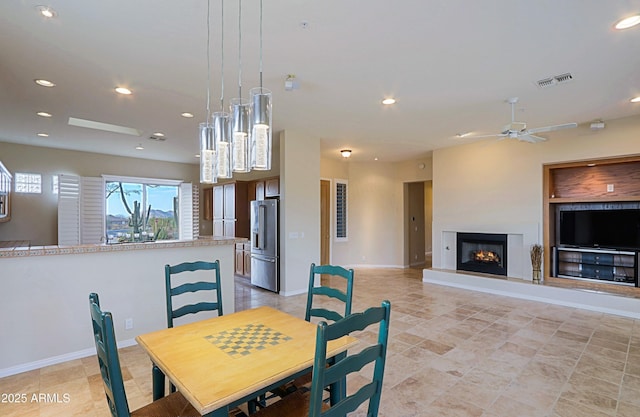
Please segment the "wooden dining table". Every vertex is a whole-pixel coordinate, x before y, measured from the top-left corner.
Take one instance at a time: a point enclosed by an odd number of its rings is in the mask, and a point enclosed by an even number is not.
[[[270,307],[264,306],[136,336],[136,340],[149,355],[152,361],[202,415],[210,417],[227,416],[229,409],[253,399],[266,392],[311,370],[314,362],[317,325]],[[359,342],[351,335],[329,342],[327,349],[327,357],[338,355]]]

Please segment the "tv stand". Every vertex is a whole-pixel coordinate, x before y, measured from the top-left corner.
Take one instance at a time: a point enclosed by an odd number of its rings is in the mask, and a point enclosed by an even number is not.
[[[638,287],[638,252],[609,249],[561,247],[553,247],[553,271],[555,277],[587,280],[632,286]]]

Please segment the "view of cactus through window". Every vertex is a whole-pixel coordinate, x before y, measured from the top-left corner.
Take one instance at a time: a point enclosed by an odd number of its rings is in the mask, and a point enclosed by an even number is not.
[[[138,242],[179,239],[179,231],[178,210],[179,204],[179,186],[139,183],[131,183],[115,181],[106,181],[106,232],[109,243]]]

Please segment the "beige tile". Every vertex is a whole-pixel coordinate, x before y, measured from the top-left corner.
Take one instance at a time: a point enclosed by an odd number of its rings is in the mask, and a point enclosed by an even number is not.
[[[553,413],[553,417],[610,417],[614,415],[609,413],[602,412],[588,406],[579,402],[575,402],[564,398],[560,398],[555,406]]]

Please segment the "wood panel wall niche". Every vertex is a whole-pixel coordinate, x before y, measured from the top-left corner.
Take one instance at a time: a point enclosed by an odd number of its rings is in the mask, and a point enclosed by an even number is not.
[[[597,203],[636,202],[640,201],[640,155],[630,155],[621,157],[568,162],[543,165],[543,223],[544,271],[545,279],[553,276],[551,261],[552,248],[556,243],[556,210],[559,204],[574,203]]]

